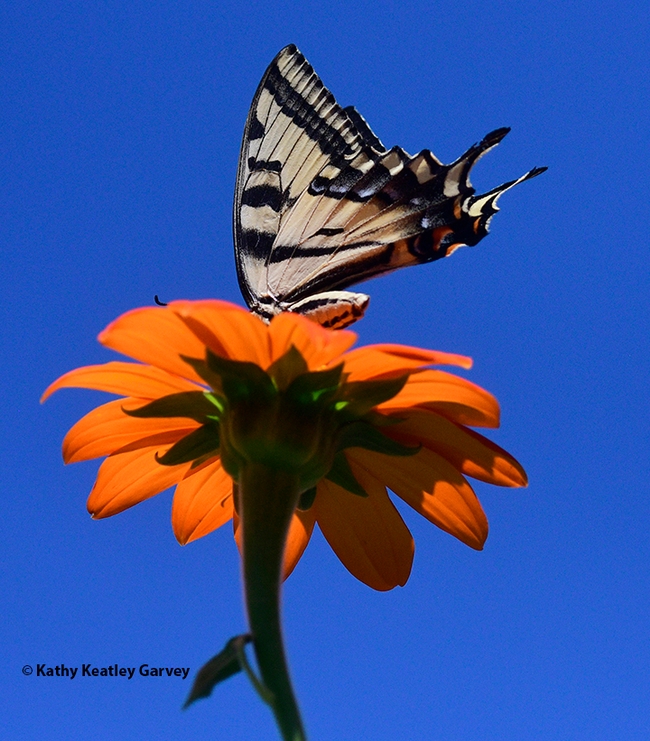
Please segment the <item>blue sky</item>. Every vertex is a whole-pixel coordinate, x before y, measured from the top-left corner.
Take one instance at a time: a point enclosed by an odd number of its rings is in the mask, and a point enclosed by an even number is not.
[[[11,739],[276,739],[273,721],[241,674],[217,689],[213,697],[181,713],[190,680],[162,678],[48,679],[22,675],[23,664],[190,666],[193,672],[244,626],[238,558],[229,526],[181,549],[170,530],[170,491],[109,520],[91,521],[84,505],[98,465],[93,462],[63,468],[59,448],[66,429],[105,397],[90,391],[61,391],[41,408],[37,398],[52,380],[72,368],[115,358],[94,340],[107,323],[126,310],[162,299],[219,297],[241,303],[232,255],[231,204],[242,130],[253,93],[265,68],[282,46],[296,42],[342,105],[355,105],[387,146],[399,144],[411,153],[427,147],[448,163],[497,126],[513,127],[507,139],[477,165],[472,181],[482,191],[542,164],[549,172],[505,195],[488,239],[439,263],[402,271],[366,284],[373,303],[357,330],[362,344],[391,341],[467,354],[476,362],[468,377],[494,393],[502,404],[502,427],[491,436],[524,464],[531,480],[526,491],[475,485],[492,526],[485,550],[478,554],[401,507],[417,545],[409,584],[388,593],[375,593],[347,573],[318,533],[285,588],[284,612],[290,660],[310,739],[588,741],[650,738],[648,399],[648,42],[648,13],[640,2],[506,2],[186,3],[13,3],[0,9],[0,139],[2,406],[2,662],[3,726]]]

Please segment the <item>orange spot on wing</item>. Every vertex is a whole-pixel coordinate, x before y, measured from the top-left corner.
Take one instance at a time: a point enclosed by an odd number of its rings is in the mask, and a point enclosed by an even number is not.
[[[440,243],[445,236],[453,232],[453,231],[450,227],[444,226],[446,227],[439,227],[433,230],[432,237],[433,235],[433,247],[436,252],[440,249]]]

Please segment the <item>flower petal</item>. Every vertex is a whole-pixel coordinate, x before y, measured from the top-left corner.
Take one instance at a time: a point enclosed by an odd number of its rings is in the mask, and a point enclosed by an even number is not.
[[[472,364],[471,358],[464,356],[394,344],[378,344],[354,349],[345,355],[345,370],[353,381],[396,376],[424,366],[441,364],[454,365],[469,369]]]
[[[125,447],[141,441],[140,447],[151,447],[150,436],[162,433],[178,432],[177,436],[169,438],[168,442],[175,442],[200,425],[188,419],[170,418],[141,418],[129,417],[124,413],[123,408],[145,403],[142,399],[127,398],[112,401],[94,409],[82,418],[68,431],[63,443],[63,456],[65,464],[110,455]]]
[[[154,367],[119,361],[115,361],[104,364],[82,367],[68,372],[52,383],[46,390],[41,398],[41,402],[45,401],[52,393],[64,387],[87,388],[150,400],[166,395],[183,391],[205,389],[185,379]]]
[[[352,346],[357,338],[356,333],[346,330],[338,330],[334,332],[326,329],[306,317],[287,312],[276,316],[270,322],[269,331],[271,350],[271,362],[275,361],[294,345],[302,355],[311,370],[318,370],[324,365],[333,361],[337,362],[342,354]]]
[[[416,455],[407,457],[387,456],[360,449],[351,449],[346,451],[350,461],[354,461],[377,478],[418,512],[439,527],[473,548],[481,551],[488,533],[488,523],[479,501],[468,483],[454,467],[440,456],[423,447]]]
[[[189,463],[173,466],[164,466],[158,463],[155,456],[165,452],[170,446],[156,446],[113,455],[107,458],[100,466],[95,484],[88,499],[87,506],[89,513],[96,519],[112,516],[161,492],[178,483],[190,467]]]
[[[290,526],[285,547],[283,570],[283,579],[287,579],[294,569],[308,544],[312,534],[315,522],[315,512],[313,507],[306,511],[295,510]]]
[[[283,563],[283,579],[287,579],[294,569],[303,553],[312,534],[315,522],[315,512],[313,507],[306,511],[296,510],[290,524],[286,542]],[[233,528],[235,540],[241,554],[241,533],[239,517],[235,509],[233,511]]]
[[[97,338],[105,346],[139,361],[150,364],[174,374],[200,382],[200,378],[192,368],[182,359],[181,355],[203,359],[205,355],[205,346],[177,315],[170,306],[164,307],[145,307],[126,312],[108,326]]]
[[[436,412],[459,424],[478,427],[498,427],[500,411],[498,403],[495,397],[480,387],[463,378],[438,370],[424,370],[409,377],[403,389],[394,397],[378,406],[379,411],[392,412],[418,406]]]
[[[373,349],[390,355],[408,360],[418,361],[420,364],[431,365],[452,365],[461,367],[465,369],[470,369],[473,363],[472,358],[467,356],[435,350],[431,350],[398,344],[381,343],[370,346]]]
[[[395,415],[405,420],[398,424],[385,428],[385,433],[394,439],[407,444],[415,444],[420,443],[443,457],[465,475],[496,485],[518,487],[527,485],[526,473],[520,464],[504,450],[483,436],[463,426],[459,426],[438,414],[422,409],[413,409]]]
[[[232,480],[222,467],[221,461],[217,459],[200,468],[190,470],[176,488],[172,506],[172,527],[177,540],[182,545],[207,535],[231,519],[233,515]]]
[[[174,301],[168,305],[200,341],[205,346],[209,347],[215,354],[238,360],[256,363],[265,370],[270,363],[268,328],[260,318],[237,305],[215,300],[202,301]],[[201,356],[205,355],[205,349]]]
[[[318,523],[326,539],[343,564],[355,577],[376,590],[385,591],[405,584],[409,577],[413,560],[414,544],[411,534],[390,499],[384,486],[362,468],[350,462],[356,478],[368,494],[367,498],[356,496],[327,480],[321,481],[318,486],[318,493],[314,504]]]

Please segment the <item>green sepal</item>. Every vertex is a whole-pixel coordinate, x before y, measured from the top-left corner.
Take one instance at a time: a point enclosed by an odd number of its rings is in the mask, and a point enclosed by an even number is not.
[[[380,404],[391,399],[399,393],[407,382],[409,374],[395,378],[383,380],[350,382],[345,384],[342,389],[341,400],[348,402],[344,410],[354,417],[361,417]]]
[[[270,365],[267,371],[268,375],[272,378],[278,390],[283,391],[299,376],[309,371],[308,366],[302,355],[296,347],[292,344],[288,351]]]
[[[311,405],[316,404],[323,406],[330,402],[336,395],[339,390],[343,368],[343,363],[330,369],[305,373],[295,378],[286,390],[286,397],[301,405]]]
[[[362,420],[376,427],[390,427],[404,422],[406,418],[397,416],[382,414],[380,411],[372,410],[361,417]]]
[[[163,455],[156,458],[157,462],[163,465],[177,465],[193,461],[210,453],[218,453],[220,440],[218,423],[210,421],[182,438],[177,442]]]
[[[346,457],[342,451],[335,455],[333,464],[330,470],[326,476],[327,479],[355,495],[363,497],[369,497],[364,488],[360,485],[353,473]]]
[[[413,455],[419,451],[422,446],[408,446],[393,440],[385,435],[370,424],[362,420],[358,420],[343,427],[339,436],[338,445],[338,450],[355,447],[361,448],[388,455],[402,456]]]
[[[211,419],[219,419],[226,408],[226,404],[225,400],[214,392],[204,392],[205,397],[218,411],[216,412],[212,409],[212,414],[206,415]]]
[[[216,685],[243,670],[240,658],[246,643],[252,642],[252,636],[244,633],[229,640],[222,651],[209,660],[198,672],[189,695],[182,709],[186,709],[197,700],[209,697]]]
[[[122,408],[123,412],[129,416],[140,418],[171,418],[180,417],[192,419],[201,423],[210,415],[214,416],[217,411],[214,404],[210,401],[202,391],[188,391],[168,395],[155,400],[142,407],[132,410]]]
[[[193,460],[190,468],[191,470],[195,469],[199,467],[211,459],[215,458],[215,451],[213,450]]]
[[[187,356],[181,355],[181,359],[193,368],[199,377],[215,391],[221,393],[222,391],[222,380],[220,375],[209,369],[205,359],[193,358]]]
[[[231,405],[249,401],[259,402],[265,400],[269,400],[277,396],[277,390],[268,374],[255,363],[230,360],[214,354],[209,349],[205,352],[208,369],[219,375],[221,379],[223,392]]]
[[[309,489],[308,489],[301,494],[298,505],[297,504],[297,509],[301,511],[305,511],[309,510],[314,503],[317,491],[317,489],[315,486]]]

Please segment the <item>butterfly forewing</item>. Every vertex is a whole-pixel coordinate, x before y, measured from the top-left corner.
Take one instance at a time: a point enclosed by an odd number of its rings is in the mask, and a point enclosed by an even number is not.
[[[462,244],[476,244],[484,235],[500,194],[517,183],[544,170],[539,168],[482,196],[474,196],[468,173],[477,159],[501,140],[509,129],[495,130],[448,167],[444,165],[427,149],[412,157],[397,146],[387,151],[355,108],[342,109],[295,46],[284,48],[268,68],[258,88],[249,113],[241,150],[234,209],[235,248],[240,286],[250,309],[266,318],[286,309],[308,314],[327,326],[344,326],[362,316],[368,297],[339,290],[357,282],[401,267],[442,258]]]

